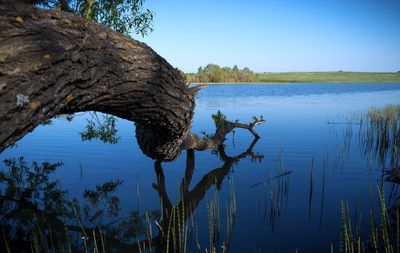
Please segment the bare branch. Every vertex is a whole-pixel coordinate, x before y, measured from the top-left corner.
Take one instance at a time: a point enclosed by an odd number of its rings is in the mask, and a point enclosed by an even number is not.
[[[244,123],[228,121],[224,115],[218,111],[218,113],[213,115],[214,120],[216,125],[216,130],[214,134],[202,138],[193,133],[189,133],[186,138],[181,145],[181,149],[192,149],[199,150],[214,149],[225,141],[226,135],[233,131],[236,128],[240,128],[249,130],[257,140],[260,137],[254,129],[254,127],[261,124],[265,122],[265,121],[261,116],[259,120],[257,117],[253,117],[252,123],[244,124]]]
[[[207,85],[205,84],[199,84],[201,85],[197,85],[190,88],[188,89],[194,94],[196,94],[198,91],[202,89],[207,88]]]

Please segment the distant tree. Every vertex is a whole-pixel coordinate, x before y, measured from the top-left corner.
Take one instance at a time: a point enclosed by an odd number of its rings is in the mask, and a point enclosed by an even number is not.
[[[152,26],[153,14],[149,9],[143,10],[143,6],[144,0],[24,0],[29,4],[46,9],[50,9],[57,8],[64,12],[74,13],[81,16],[111,28],[128,36],[131,31],[144,36],[153,30]]]
[[[246,67],[243,70],[239,69],[237,65],[234,65],[233,68],[225,67],[221,67],[218,65],[210,63],[204,67],[199,67],[197,73],[194,73],[187,75],[187,81],[190,82],[252,82],[256,80],[256,76],[250,69]]]
[[[204,72],[202,67],[199,67],[198,70],[197,74],[198,72],[197,81],[199,82],[203,82],[205,81],[204,76]]]
[[[247,67],[245,67],[245,69],[244,67],[242,71],[248,73],[253,72]]]

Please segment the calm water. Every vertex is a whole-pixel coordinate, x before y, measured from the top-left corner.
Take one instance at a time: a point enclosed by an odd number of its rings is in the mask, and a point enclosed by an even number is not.
[[[376,186],[382,178],[382,168],[390,166],[378,163],[376,157],[366,154],[357,137],[359,127],[349,125],[341,124],[373,107],[382,107],[388,104],[400,104],[400,84],[290,84],[286,85],[221,85],[211,86],[199,92],[192,131],[198,134],[202,131],[212,133],[215,127],[210,115],[219,110],[230,119],[248,123],[253,116],[263,115],[266,123],[255,128],[261,137],[247,154],[237,157],[247,151],[253,141],[253,136],[245,130],[239,129],[229,135],[225,143],[224,153],[235,160],[223,158],[214,151],[194,152],[194,158],[184,150],[176,161],[156,165],[154,161],[142,154],[136,142],[134,124],[118,118],[116,125],[119,142],[114,145],[97,140],[83,141],[79,133],[86,130],[87,120],[93,118],[91,113],[78,113],[70,123],[64,117],[53,119],[51,125],[40,126],[18,142],[16,146],[1,153],[0,160],[13,159],[0,164],[0,209],[0,227],[15,239],[11,246],[23,245],[24,231],[28,231],[24,208],[37,210],[36,215],[47,220],[56,232],[61,221],[68,225],[71,241],[80,241],[82,234],[75,215],[71,215],[70,201],[75,200],[74,208],[78,213],[83,227],[88,228],[100,227],[109,247],[122,251],[131,250],[136,241],[145,239],[150,225],[153,238],[159,233],[156,222],[160,222],[160,202],[178,203],[180,199],[179,188],[186,172],[193,173],[188,190],[194,192],[193,197],[198,204],[188,222],[188,252],[205,252],[206,247],[210,253],[210,205],[218,206],[219,214],[214,216],[213,235],[219,253],[226,247],[231,252],[296,252],[329,252],[331,243],[338,251],[340,238],[341,220],[341,201],[348,203],[351,212],[361,215],[362,230],[368,235],[369,213],[372,205],[376,205]],[[24,204],[13,198],[3,198],[9,193],[16,195],[22,192],[27,196]],[[54,167],[45,164],[46,170],[41,170],[44,161],[51,164],[61,162]],[[227,215],[235,204],[236,209],[228,222]],[[26,168],[26,174],[16,173],[22,167]],[[388,182],[386,187],[388,196],[392,186]],[[165,192],[161,190],[156,184],[165,186]],[[12,181],[5,174],[15,176]],[[23,156],[22,164],[16,160]],[[97,114],[101,122],[103,114]],[[207,176],[213,180],[206,183]]]

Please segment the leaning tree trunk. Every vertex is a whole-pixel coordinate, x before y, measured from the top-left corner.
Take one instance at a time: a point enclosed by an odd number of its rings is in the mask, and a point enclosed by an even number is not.
[[[0,0],[0,151],[13,143],[43,121],[59,114],[93,110],[107,113],[136,122],[136,134],[140,145],[145,154],[157,159],[173,159],[179,151],[179,147],[190,129],[195,104],[193,91],[187,88],[182,77],[177,70],[145,44],[134,40],[95,23],[72,14],[62,13],[56,10],[48,11],[38,9],[16,0]]]

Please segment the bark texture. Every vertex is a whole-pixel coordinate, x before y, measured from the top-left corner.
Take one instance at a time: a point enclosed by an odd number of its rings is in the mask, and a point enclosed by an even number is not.
[[[145,154],[157,159],[169,160],[178,154],[180,146],[190,129],[195,105],[194,91],[187,88],[182,77],[177,70],[145,44],[126,37],[109,29],[71,14],[42,10],[28,5],[18,0],[0,0],[0,151],[14,143],[41,122],[58,114],[86,111],[99,111],[137,122],[136,133],[139,144]]]

